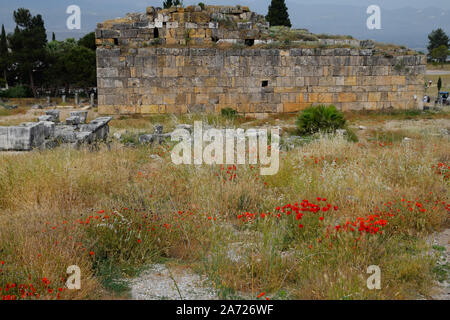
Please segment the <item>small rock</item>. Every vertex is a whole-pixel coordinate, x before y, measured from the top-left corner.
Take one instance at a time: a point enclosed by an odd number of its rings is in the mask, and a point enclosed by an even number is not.
[[[35,104],[31,106],[31,109],[43,109],[43,106],[39,104]]]
[[[119,132],[115,132],[113,135],[113,137],[117,140],[121,140],[122,134]]]
[[[361,126],[361,124],[358,128],[360,129],[358,130],[365,130],[368,129],[364,126]]]
[[[152,134],[147,134],[139,136],[139,143],[143,144],[147,144],[152,143],[154,142],[154,138]]]

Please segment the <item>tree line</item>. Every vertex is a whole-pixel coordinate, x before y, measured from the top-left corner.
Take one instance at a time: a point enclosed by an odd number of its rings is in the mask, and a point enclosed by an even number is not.
[[[51,41],[48,41],[43,18],[40,14],[33,16],[28,9],[20,8],[12,13],[16,26],[13,32],[6,34],[3,24],[0,39],[0,87],[8,87],[10,96],[32,96],[37,97],[41,94],[49,92],[55,95],[63,88],[67,94],[69,89],[80,88],[87,89],[96,86],[96,49],[94,32],[88,34],[77,41],[72,38],[57,42],[54,32]],[[8,92],[2,92],[3,96],[8,96]]]

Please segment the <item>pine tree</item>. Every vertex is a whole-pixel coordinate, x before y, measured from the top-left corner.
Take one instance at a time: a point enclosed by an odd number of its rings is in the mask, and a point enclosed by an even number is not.
[[[166,9],[172,7],[173,5],[173,1],[171,0],[165,0],[163,3],[163,7]]]
[[[8,47],[6,34],[5,29],[3,24],[2,23],[2,27],[0,39],[0,70],[4,78],[5,83],[6,87],[8,87],[7,82],[7,76],[8,58],[9,54],[8,53]]]
[[[442,87],[442,80],[440,76],[437,83],[438,92],[440,92],[440,91]]]
[[[284,0],[272,0],[268,10],[268,15],[267,13],[266,19],[270,24],[270,26],[285,26],[290,28],[292,26],[290,21],[287,7]]]
[[[36,98],[35,74],[39,75],[42,72],[45,65],[45,61],[47,57],[45,47],[47,43],[47,37],[43,19],[41,15],[32,16],[28,9],[20,8],[13,13],[14,19],[16,26],[14,33],[9,38],[9,42],[12,52],[11,56],[12,61],[18,65],[18,71],[23,81],[28,80],[29,85],[33,92],[33,94]]]
[[[56,41],[56,37],[54,32],[52,32],[52,41]]]
[[[427,48],[430,55],[431,55],[432,51],[437,48],[443,45],[449,48],[449,38],[444,31],[440,28],[439,28],[435,30],[434,30],[428,35],[429,43],[428,47]]]

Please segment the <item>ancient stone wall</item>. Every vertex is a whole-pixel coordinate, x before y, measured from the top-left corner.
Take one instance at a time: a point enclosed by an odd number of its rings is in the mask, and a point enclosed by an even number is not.
[[[173,8],[165,10],[150,8],[143,14],[130,14],[125,18],[99,24],[97,31],[97,64],[99,112],[103,114],[139,114],[205,112],[219,112],[223,108],[232,108],[243,114],[262,114],[278,112],[296,112],[312,104],[334,104],[342,110],[381,109],[385,108],[410,109],[423,107],[425,56],[405,50],[395,55],[379,52],[365,42],[352,39],[320,39],[315,48],[309,48],[311,41],[305,41],[306,48],[293,47],[275,48],[270,44],[268,27],[261,16],[254,14],[244,7],[220,7],[208,6],[203,10],[195,5],[187,8]],[[147,43],[157,35],[159,41],[156,45]],[[222,41],[234,45],[218,45]],[[191,44],[186,43],[186,37],[190,38]]]
[[[370,49],[244,49],[186,48],[176,48],[102,49],[98,48],[98,62],[99,111],[104,114],[165,113],[181,113],[202,111],[209,112],[219,112],[223,108],[229,107],[243,113],[295,112],[313,104],[332,103],[342,110],[381,109],[386,108],[407,109],[422,108],[422,104],[425,64],[425,57],[418,55],[390,57],[373,56]]]

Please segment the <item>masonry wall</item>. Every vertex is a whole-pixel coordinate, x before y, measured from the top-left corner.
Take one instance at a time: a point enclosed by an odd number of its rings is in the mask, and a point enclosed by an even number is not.
[[[204,48],[170,48],[166,47],[128,48],[113,47],[109,49],[98,47],[97,52],[99,112],[103,114],[144,114],[200,112],[219,112],[223,108],[232,108],[243,114],[260,114],[280,112],[296,112],[314,104],[334,104],[342,110],[373,110],[386,108],[405,109],[423,108],[424,82],[426,58],[421,55],[395,56],[373,55],[373,50],[344,48],[328,49],[264,49],[251,47],[242,49]]]

